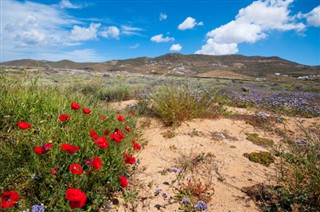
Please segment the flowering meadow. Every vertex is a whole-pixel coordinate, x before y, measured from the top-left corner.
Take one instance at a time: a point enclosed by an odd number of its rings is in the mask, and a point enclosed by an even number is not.
[[[141,149],[141,145],[137,142],[138,135],[135,129],[134,111],[111,111],[98,105],[98,101],[76,92],[70,93],[67,88],[43,86],[34,81],[30,82],[19,80],[10,80],[1,78],[0,91],[0,128],[1,132],[0,139],[0,193],[1,197],[0,208],[10,211],[67,211],[71,209],[77,209],[85,211],[96,211],[108,203],[116,191],[124,191],[130,183],[130,169],[137,161],[133,154]]]
[[[250,85],[246,86],[242,85],[240,86],[235,86],[218,90],[217,95],[223,103],[235,106],[246,107],[255,107],[268,110],[283,115],[290,115],[306,117],[316,117],[320,116],[320,93],[316,92],[293,91],[287,90],[269,90]]]

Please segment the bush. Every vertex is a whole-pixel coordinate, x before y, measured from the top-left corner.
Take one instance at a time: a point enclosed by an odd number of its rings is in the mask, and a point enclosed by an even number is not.
[[[245,135],[247,135],[246,139],[257,145],[264,147],[270,147],[275,143],[271,140],[266,138],[262,138],[256,133],[251,133],[253,134],[248,133]]]
[[[98,94],[99,98],[99,99],[107,101],[121,101],[128,100],[130,99],[132,95],[128,88],[125,86],[116,86],[114,87],[107,87],[100,90]]]
[[[288,202],[291,208],[294,203],[302,211],[320,211],[320,136],[320,131],[319,127],[309,131],[301,126],[301,128],[305,134],[305,138],[297,140],[294,142],[289,143],[289,151],[283,151],[280,155],[285,158],[279,170],[281,174],[279,181],[281,188],[281,192],[276,192],[276,194],[279,199],[279,207],[283,207]]]
[[[184,85],[186,86],[163,86],[159,87],[145,96],[140,100],[139,105],[145,110],[147,109],[150,113],[161,119],[166,126],[174,125],[175,124],[179,124],[184,121],[189,120],[193,118],[204,117],[208,111],[209,107],[211,106],[212,100],[211,95],[203,90],[198,90],[192,91],[191,87]]]
[[[131,140],[135,138],[133,114],[124,114],[126,120],[122,120],[116,112],[107,111],[92,103],[91,99],[86,96],[68,92],[58,87],[41,87],[34,81],[29,85],[22,85],[26,83],[19,81],[9,81],[5,79],[0,79],[0,130],[1,134],[0,141],[0,192],[15,190],[19,195],[19,202],[15,209],[25,210],[36,204],[43,204],[48,211],[66,211],[70,209],[69,203],[66,199],[66,191],[70,188],[76,188],[84,192],[87,198],[82,208],[84,211],[97,210],[111,198],[114,192],[126,185],[123,178],[119,181],[121,176],[129,176],[129,169],[127,163],[133,163],[135,159],[129,155],[133,152]],[[81,108],[77,110],[70,108],[70,102],[80,102]],[[20,128],[17,123],[21,121],[31,123],[31,128],[26,124],[20,123]],[[97,139],[91,129],[99,135],[99,139]],[[108,140],[108,147],[106,141],[100,136],[105,136]],[[129,154],[124,162],[124,153]],[[126,125],[132,128],[125,130]],[[110,134],[105,130],[110,129]],[[115,133],[120,138],[116,138]]]
[[[245,153],[242,155],[247,158],[251,161],[255,163],[259,163],[263,165],[268,167],[270,164],[274,162],[274,157],[270,154],[272,153],[267,152],[259,151],[261,152]]]

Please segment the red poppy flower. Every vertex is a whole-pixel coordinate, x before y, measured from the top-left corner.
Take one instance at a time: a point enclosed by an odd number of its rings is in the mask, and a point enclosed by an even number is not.
[[[52,148],[53,144],[54,143],[46,143],[41,146],[38,146],[34,148],[34,151],[35,153],[40,155],[46,153]]]
[[[133,111],[131,111],[130,114],[134,115],[136,113]]]
[[[51,170],[50,169],[50,174],[55,175],[56,175],[59,169],[59,168],[56,167],[54,168]]]
[[[110,133],[109,129],[106,129],[104,133],[104,135],[108,135]]]
[[[136,150],[140,150],[141,149],[141,145],[137,143],[134,143],[133,145],[133,149]]]
[[[19,197],[18,193],[16,191],[10,190],[12,191],[4,191],[1,196],[1,206],[6,209],[7,208],[13,207],[16,202],[18,201]]]
[[[70,201],[70,205],[71,209],[78,208],[82,208],[85,204],[87,198],[86,194],[79,189],[73,188],[68,188],[66,192],[66,199]]]
[[[88,114],[92,113],[91,112],[91,110],[87,108],[83,108],[83,113]]]
[[[125,131],[126,129],[129,133],[131,130],[129,126],[125,126]]]
[[[99,148],[103,148],[104,149],[108,148],[108,143],[107,139],[103,136],[102,136],[99,138],[94,140],[96,144],[97,144]]]
[[[77,110],[80,109],[80,105],[78,103],[74,102],[71,103],[71,107],[73,110]]]
[[[105,120],[106,119],[105,116],[100,116],[101,121],[102,120]]]
[[[102,167],[102,162],[100,158],[99,157],[95,157],[90,163],[90,167],[91,165],[94,169],[96,171],[100,170]]]
[[[70,120],[70,115],[66,114],[63,114],[59,115],[59,118],[61,122],[66,122]]]
[[[136,160],[133,156],[129,156],[129,155],[125,153],[124,156],[126,165],[127,164],[131,164],[131,165],[135,163],[136,161]]]
[[[121,178],[119,179],[121,187],[125,188],[126,187],[128,186],[128,182],[126,177],[125,176],[121,176],[123,177],[119,177]]]
[[[71,164],[69,167],[69,171],[74,174],[77,175],[79,175],[83,173],[83,170],[80,164]]]
[[[125,138],[125,134],[120,130],[116,128],[115,129],[114,133],[118,135],[120,139],[121,139]]]
[[[125,118],[124,117],[120,115],[121,116],[117,116],[118,121],[125,121]]]
[[[20,129],[25,130],[30,128],[31,126],[31,124],[24,122],[18,122],[18,125]]]
[[[109,136],[110,138],[118,143],[121,143],[122,141],[118,135],[114,133],[115,134],[110,134]]]
[[[70,154],[72,154],[77,151],[81,149],[77,146],[73,146],[69,144],[62,144],[61,147],[63,151],[66,151]]]
[[[92,139],[96,140],[94,139],[98,139],[98,134],[93,130],[91,130],[90,133],[90,137],[91,135]]]

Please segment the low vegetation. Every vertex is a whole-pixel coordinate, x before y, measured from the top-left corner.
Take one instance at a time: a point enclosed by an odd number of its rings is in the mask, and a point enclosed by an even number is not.
[[[227,116],[222,109],[230,106],[255,108],[269,113],[260,112],[253,115],[230,115],[231,118],[242,120],[256,128],[273,133],[275,123],[283,123],[282,115],[309,117],[320,117],[319,87],[311,82],[302,83],[292,82],[268,82],[264,84],[239,80],[191,79],[186,84],[183,78],[160,79],[156,76],[131,76],[121,77],[121,74],[82,73],[60,73],[52,71],[45,78],[38,69],[34,71],[8,70],[2,68],[0,79],[0,164],[0,177],[1,207],[14,211],[34,210],[43,208],[49,211],[67,211],[77,207],[79,211],[88,211],[109,210],[115,200],[114,194],[121,191],[126,202],[138,201],[136,191],[127,189],[130,184],[130,176],[135,168],[136,158],[132,155],[142,147],[135,141],[139,134],[134,119],[138,114],[159,118],[165,126],[176,126],[185,121],[195,118],[211,118],[219,114]],[[278,171],[277,184],[269,186],[264,185],[260,186],[260,199],[256,199],[262,209],[266,211],[281,210],[320,211],[320,126],[309,131],[302,129],[306,135],[298,141],[292,138],[276,154],[278,163],[274,166]],[[180,210],[184,211],[205,210],[214,192],[211,176],[215,176],[220,181],[225,181],[214,165],[214,155],[209,153],[197,153],[181,154],[174,163],[178,168],[165,169],[162,174],[176,173],[180,184],[176,189],[178,193],[175,200],[180,203]],[[132,98],[139,99],[138,111],[112,111],[100,106],[111,101],[124,101]],[[275,162],[275,157],[269,152],[254,152],[242,154],[251,161],[267,166]],[[268,138],[262,138],[256,133],[249,133],[246,139],[266,149],[273,147],[274,142]],[[237,137],[230,136],[228,131],[218,132],[214,131],[208,134],[215,141],[237,141]],[[206,136],[202,129],[195,129],[187,134],[195,139]],[[164,130],[163,137],[169,139],[179,135],[173,129]],[[151,124],[150,117],[143,117],[140,121],[141,128],[148,128]],[[196,171],[202,173],[201,179],[195,176]],[[285,132],[276,133],[281,136],[286,136]],[[76,202],[71,196],[78,196]],[[177,146],[172,146],[171,150],[176,150]]]
[[[255,163],[259,163],[263,165],[268,167],[271,163],[274,163],[274,158],[270,152],[269,152],[259,151],[261,152],[245,153],[242,155],[247,158],[251,161]]]
[[[78,93],[69,93],[65,90],[58,87],[39,86],[35,80],[30,85],[25,81],[10,81],[2,78],[0,93],[0,112],[1,116],[0,123],[1,134],[0,147],[1,172],[0,179],[0,187],[2,194],[7,197],[2,197],[2,208],[14,207],[20,211],[38,207],[51,211],[65,211],[71,208],[80,208],[84,211],[96,211],[110,200],[116,191],[124,189],[131,182],[128,178],[131,164],[135,164],[135,158],[131,156],[132,152],[141,148],[140,144],[133,142],[137,135],[135,131],[134,115],[125,113],[121,114],[101,108],[97,105],[97,100]],[[14,205],[18,199],[19,203]]]
[[[193,118],[197,118],[204,117],[212,103],[212,99],[210,95],[203,90],[193,90],[190,86],[186,85],[178,86],[171,85],[167,86],[161,86],[157,88],[151,92],[145,95],[140,101],[140,107],[149,111],[149,113],[157,117],[159,117],[166,126],[177,125],[184,121],[189,120]]]
[[[270,139],[264,138],[258,137],[260,136],[256,133],[247,133],[249,134],[245,134],[247,135],[246,139],[257,145],[264,147],[270,147],[275,143]]]

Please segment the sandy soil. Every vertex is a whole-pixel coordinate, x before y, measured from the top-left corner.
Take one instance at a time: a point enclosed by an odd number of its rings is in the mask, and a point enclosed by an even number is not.
[[[131,184],[128,189],[138,191],[135,200],[132,204],[125,204],[123,199],[118,207],[114,207],[114,211],[178,211],[182,204],[176,200],[176,195],[180,193],[186,186],[188,181],[193,177],[203,183],[208,185],[207,194],[211,199],[208,203],[208,211],[232,211],[236,212],[247,211],[259,211],[259,209],[254,203],[242,190],[245,187],[252,186],[259,183],[272,184],[272,176],[276,176],[275,166],[273,163],[269,168],[256,163],[251,162],[242,155],[246,153],[269,150],[256,145],[246,139],[245,133],[258,133],[260,137],[272,139],[277,144],[281,138],[274,134],[255,128],[244,121],[224,118],[212,120],[198,119],[187,122],[176,128],[165,128],[157,119],[141,118],[138,123],[138,128],[142,130],[142,137],[140,141],[145,141],[143,148],[136,156],[140,162],[130,180]],[[286,117],[286,129],[297,133],[298,126],[295,124],[298,119]],[[320,124],[320,118],[298,120],[306,126]],[[253,114],[253,112],[245,109],[239,109],[231,108],[234,112],[246,114]],[[170,171],[171,168],[185,168],[182,173]],[[130,101],[117,105],[122,108],[135,102]],[[203,158],[193,165],[192,163],[197,156]],[[167,198],[162,197],[165,192]],[[278,125],[279,128],[284,125]]]

